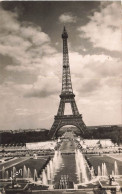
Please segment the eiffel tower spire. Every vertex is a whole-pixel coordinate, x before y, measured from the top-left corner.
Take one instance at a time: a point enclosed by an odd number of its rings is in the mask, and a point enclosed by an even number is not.
[[[66,125],[73,125],[80,129],[81,133],[85,133],[84,132],[86,129],[86,127],[82,119],[82,115],[80,114],[79,113],[75,100],[75,96],[73,92],[71,80],[70,69],[68,51],[68,43],[67,45],[68,34],[65,27],[64,27],[62,35],[63,43],[63,65],[62,82],[62,89],[60,97],[60,102],[57,114],[54,119],[54,122],[49,132],[49,136],[52,137],[54,137],[60,128]],[[72,115],[64,115],[65,105],[67,103],[69,103],[71,106],[72,111]]]
[[[73,93],[71,80],[70,71],[69,60],[68,49],[67,40],[68,36],[67,32],[65,28],[65,25],[64,28],[62,35],[63,43],[63,68],[62,83],[62,94],[65,93],[65,94],[68,93]]]

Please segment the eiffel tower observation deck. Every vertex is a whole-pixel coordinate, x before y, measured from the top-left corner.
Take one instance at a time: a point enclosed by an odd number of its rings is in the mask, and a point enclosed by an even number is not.
[[[53,138],[57,135],[56,134],[60,128],[66,125],[73,125],[80,129],[82,135],[86,130],[86,126],[83,121],[82,119],[82,115],[80,114],[79,113],[75,100],[75,95],[73,92],[71,78],[69,61],[68,48],[67,40],[68,38],[68,34],[65,27],[64,27],[62,35],[63,45],[63,65],[62,82],[62,88],[60,96],[60,102],[57,114],[54,118],[54,122],[49,132],[49,136],[52,138]],[[64,115],[65,108],[65,104],[68,103],[71,105],[72,115]]]

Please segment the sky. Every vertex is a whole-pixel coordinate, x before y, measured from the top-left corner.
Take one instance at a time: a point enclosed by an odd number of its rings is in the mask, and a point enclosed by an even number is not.
[[[76,96],[75,98],[79,111],[83,115],[83,120],[87,126],[96,125],[113,125],[122,123],[121,90],[122,81],[121,78],[122,67],[121,62],[122,57],[121,52],[121,2],[109,1],[94,1],[90,2],[84,1],[61,2],[37,1],[30,2],[26,1],[4,1],[0,3],[0,111],[0,130],[17,129],[42,128],[50,129],[59,106],[62,81],[62,41],[61,36],[64,24],[68,33],[68,43],[70,67],[73,90]]]

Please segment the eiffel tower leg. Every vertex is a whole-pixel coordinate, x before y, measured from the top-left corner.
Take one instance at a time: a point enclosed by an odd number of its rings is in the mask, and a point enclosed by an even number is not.
[[[79,113],[75,100],[74,99],[69,103],[71,103],[72,111],[73,115],[79,115]]]
[[[61,98],[60,103],[57,115],[61,115],[59,116],[64,115],[65,103]]]
[[[60,127],[61,121],[56,119],[55,119],[53,124],[49,132],[49,137],[52,138],[54,137]]]
[[[77,126],[80,130],[82,133],[86,132],[87,129],[85,123],[84,124],[83,120],[77,122]]]

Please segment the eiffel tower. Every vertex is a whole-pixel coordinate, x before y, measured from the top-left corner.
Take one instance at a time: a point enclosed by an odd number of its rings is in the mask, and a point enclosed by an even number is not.
[[[80,129],[82,135],[86,130],[86,126],[83,121],[82,119],[82,115],[80,114],[79,113],[75,100],[75,95],[73,92],[71,80],[70,69],[69,63],[68,48],[67,41],[68,35],[66,30],[64,26],[63,34],[62,32],[63,46],[63,67],[62,84],[62,90],[60,96],[60,102],[57,114],[54,118],[54,122],[49,132],[49,136],[50,138],[54,138],[56,135],[56,134],[60,128],[66,125],[73,125]],[[64,115],[65,105],[67,103],[71,103],[72,115]]]

